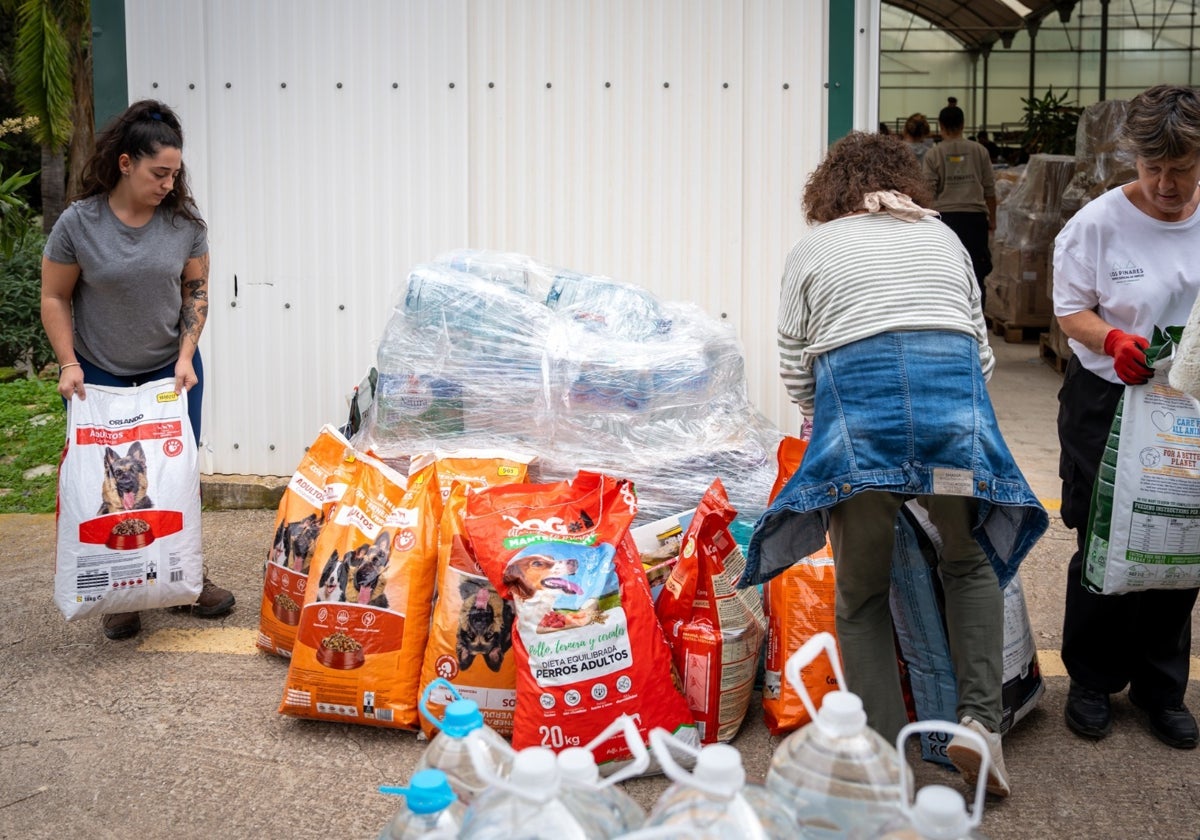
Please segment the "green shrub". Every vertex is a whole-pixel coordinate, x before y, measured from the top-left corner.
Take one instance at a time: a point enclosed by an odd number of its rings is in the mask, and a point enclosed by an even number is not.
[[[8,259],[0,259],[0,365],[31,365],[34,372],[55,359],[41,323],[40,314],[40,272],[42,248],[45,240],[35,219],[30,221],[28,227],[16,241],[12,257]]]
[[[0,513],[52,513],[55,509],[57,485],[57,468],[65,441],[66,412],[54,381],[22,379],[0,384],[0,453],[0,504]]]

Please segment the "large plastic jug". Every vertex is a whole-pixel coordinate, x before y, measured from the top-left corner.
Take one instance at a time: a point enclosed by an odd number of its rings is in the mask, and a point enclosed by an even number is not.
[[[718,743],[704,746],[699,750],[672,736],[664,729],[656,728],[650,732],[651,747],[655,758],[673,784],[660,795],[646,821],[645,828],[670,827],[686,837],[689,832],[713,840],[796,840],[798,834],[793,816],[787,807],[762,786],[746,782],[740,754],[733,746]],[[690,774],[675,761],[672,751],[695,757],[695,767]]]
[[[622,837],[642,826],[645,820],[645,811],[616,783],[645,772],[650,765],[650,758],[633,718],[622,714],[585,746],[567,748],[559,752],[556,759],[563,786],[562,798],[569,803],[579,801],[598,803],[603,807],[601,813],[610,819],[612,825],[605,836]],[[634,761],[627,763],[612,774],[602,779],[593,752],[611,738],[619,734],[623,735]]]
[[[900,803],[901,814],[878,829],[859,835],[864,840],[986,840],[985,836],[975,831],[982,819],[990,756],[986,742],[976,731],[948,721],[922,721],[904,726],[897,738],[896,747],[899,754],[905,754],[905,741],[911,735],[925,732],[942,733],[965,737],[975,742],[982,757],[972,810],[968,812],[964,797],[957,790],[941,785],[927,785],[917,792],[915,803],[910,803],[907,791],[910,784],[907,765],[902,765],[901,771],[904,778],[903,793]]]
[[[462,697],[453,685],[445,679],[437,678],[430,682],[423,692],[418,705],[421,712],[439,731],[427,746],[417,762],[416,770],[437,769],[444,772],[460,801],[468,805],[478,793],[484,789],[485,784],[476,771],[467,747],[470,740],[483,744],[489,765],[495,773],[502,776],[507,775],[515,752],[504,738],[485,723],[478,704]],[[445,707],[442,719],[437,719],[428,709],[429,698],[435,689],[442,689],[453,698]]]
[[[410,781],[409,787],[381,786],[379,792],[404,796],[406,803],[380,833],[377,840],[409,840],[457,837],[465,812],[465,807],[456,797],[445,774],[437,770],[423,770],[414,774]]]
[[[844,838],[856,832],[873,829],[899,814],[902,786],[909,777],[901,769],[906,763],[893,745],[868,726],[860,697],[847,691],[833,635],[822,631],[811,638],[785,662],[785,676],[800,695],[812,722],[787,736],[776,749],[766,776],[766,787],[790,807],[806,836],[817,838]],[[801,676],[802,668],[814,661],[823,650],[828,654],[839,689],[826,694],[819,712],[815,708]]]
[[[610,836],[611,822],[602,803],[594,800],[565,798],[555,754],[545,747],[529,747],[515,754],[508,779],[495,774],[490,766],[485,746],[480,741],[472,740],[467,743],[477,774],[488,784],[467,809],[459,836],[464,840],[603,840]]]

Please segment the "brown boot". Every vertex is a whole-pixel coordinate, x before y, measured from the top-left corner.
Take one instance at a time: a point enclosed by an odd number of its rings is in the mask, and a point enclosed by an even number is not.
[[[130,638],[138,634],[141,628],[139,612],[108,613],[103,616],[102,624],[104,635],[111,640],[122,640]]]
[[[203,588],[195,603],[190,607],[193,615],[208,618],[220,617],[230,612],[235,604],[235,598],[233,593],[216,585],[206,576],[203,580]]]

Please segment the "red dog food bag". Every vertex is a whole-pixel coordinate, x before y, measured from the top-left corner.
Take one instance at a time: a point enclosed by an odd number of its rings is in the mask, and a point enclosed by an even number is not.
[[[264,567],[264,578],[257,646],[267,652],[286,657],[291,655],[306,589],[310,563],[317,539],[330,509],[343,495],[352,478],[358,463],[355,451],[334,426],[326,425],[306,451],[282,496],[277,512],[272,540]]]
[[[557,750],[589,743],[623,712],[633,718],[643,739],[657,726],[697,743],[694,721],[673,679],[670,651],[655,615],[644,570],[628,528],[636,513],[636,497],[631,482],[582,471],[570,482],[497,486],[467,496],[464,523],[476,560],[503,597],[513,598],[516,616],[513,644],[517,665],[517,698],[512,739],[515,749],[538,745]],[[594,751],[603,771],[610,772],[632,758],[624,739],[615,736]]]
[[[786,660],[815,634],[825,630],[836,637],[834,560],[828,538],[823,548],[792,566],[763,585],[763,599],[767,628],[762,697],[765,724],[772,735],[781,735],[808,723],[809,717],[798,693],[783,675]],[[836,678],[828,657],[819,657],[817,661],[802,670],[802,678],[815,708],[819,708],[825,694],[837,688]],[[780,442],[777,453],[778,473],[770,497],[772,501],[798,467],[807,447],[807,442],[795,437],[785,437]]]
[[[192,604],[201,591],[203,574],[197,446],[188,424],[186,391],[176,395],[172,378],[128,388],[88,385],[86,401],[74,396],[69,404],[66,441],[58,476],[55,602],[68,621],[90,616]]]
[[[682,537],[680,554],[656,603],[656,611],[672,651],[674,662],[683,682],[686,699],[699,731],[701,743],[727,742],[737,734],[750,704],[765,628],[761,597],[756,588],[736,589],[736,584],[745,569],[745,556],[727,528],[738,513],[729,503],[723,484],[718,478],[707,490]]]
[[[476,701],[487,724],[504,736],[511,737],[516,695],[516,661],[512,649],[513,601],[502,598],[476,562],[468,546],[462,525],[467,490],[526,481],[529,460],[500,453],[458,453],[437,456],[438,477],[445,501],[440,528],[437,597],[422,671],[421,690],[439,676],[452,684],[462,697]],[[440,720],[450,693],[434,690],[427,705],[430,712]],[[422,715],[420,723],[425,736],[432,738],[436,731],[432,723]]]
[[[279,712],[294,716],[397,728],[417,729],[417,698],[422,660],[427,638],[437,556],[437,527],[442,509],[434,463],[416,469],[406,478],[375,459],[362,456],[352,484],[331,512],[317,540]]]

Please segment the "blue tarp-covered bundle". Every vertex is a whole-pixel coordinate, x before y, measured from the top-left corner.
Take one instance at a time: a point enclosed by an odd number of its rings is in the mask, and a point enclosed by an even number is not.
[[[414,268],[378,346],[376,396],[355,443],[390,460],[429,450],[510,448],[536,454],[540,482],[570,478],[583,468],[634,480],[642,519],[657,519],[695,506],[714,478],[721,478],[742,518],[752,521],[763,511],[776,472],[775,451],[782,434],[749,404],[741,346],[733,330],[694,305],[661,301],[642,288],[605,277],[555,269],[523,255],[481,251],[455,251]]]

